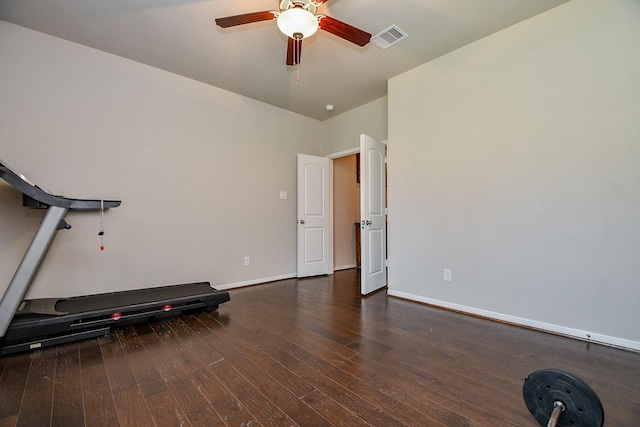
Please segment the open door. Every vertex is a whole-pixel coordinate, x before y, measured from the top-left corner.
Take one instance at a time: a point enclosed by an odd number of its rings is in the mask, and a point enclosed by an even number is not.
[[[385,145],[364,134],[360,136],[361,204],[361,293],[365,295],[387,286],[386,263],[386,196],[385,185],[386,181],[385,158]]]
[[[298,154],[297,169],[297,277],[304,277],[327,274],[331,273],[332,264],[330,258],[331,251],[329,195],[330,188],[329,163],[329,158]]]

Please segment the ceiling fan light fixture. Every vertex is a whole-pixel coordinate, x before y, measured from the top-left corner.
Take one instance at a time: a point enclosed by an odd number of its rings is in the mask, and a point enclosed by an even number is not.
[[[280,31],[289,37],[295,39],[302,39],[311,36],[318,30],[319,26],[317,17],[309,11],[299,7],[293,7],[280,13],[277,19],[277,24]]]

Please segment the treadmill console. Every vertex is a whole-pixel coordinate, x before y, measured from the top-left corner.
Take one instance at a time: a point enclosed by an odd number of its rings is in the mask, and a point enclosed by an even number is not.
[[[37,185],[25,176],[9,166],[4,160],[0,159],[0,177],[17,189],[23,193],[23,205],[27,207],[42,209],[46,209],[51,206],[56,206],[72,210],[97,210],[113,208],[120,205],[122,201],[116,200],[98,200],[74,199],[55,195],[43,187]]]

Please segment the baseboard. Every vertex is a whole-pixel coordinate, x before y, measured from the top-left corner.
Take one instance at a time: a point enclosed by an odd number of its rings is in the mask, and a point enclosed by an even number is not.
[[[254,279],[246,281],[230,283],[226,284],[212,284],[213,287],[218,290],[226,290],[248,286],[254,285],[263,284],[276,281],[289,279],[297,277],[297,273],[291,273],[291,274],[262,278]]]
[[[347,265],[336,267],[334,267],[334,271],[338,271],[342,270],[353,269],[357,267],[357,265],[355,264],[349,264],[351,265]]]
[[[506,323],[556,334],[598,344],[602,344],[621,348],[638,352],[640,349],[640,342],[625,339],[562,326],[504,314],[476,308],[428,298],[403,292],[388,289],[387,294],[394,297],[410,300],[446,309],[456,311]]]

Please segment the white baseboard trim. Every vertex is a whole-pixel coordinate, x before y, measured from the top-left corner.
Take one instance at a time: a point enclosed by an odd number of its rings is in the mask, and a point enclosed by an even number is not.
[[[640,351],[640,342],[630,340],[591,332],[537,321],[476,308],[433,299],[394,290],[388,288],[387,295],[423,303],[444,308],[499,321],[570,337],[589,342],[608,345],[618,347],[629,350]]]
[[[282,280],[289,279],[297,277],[297,273],[293,273],[289,274],[265,278],[254,279],[246,281],[230,283],[226,284],[212,284],[213,287],[218,290],[226,290],[248,286],[260,284],[265,284],[271,282]]]

